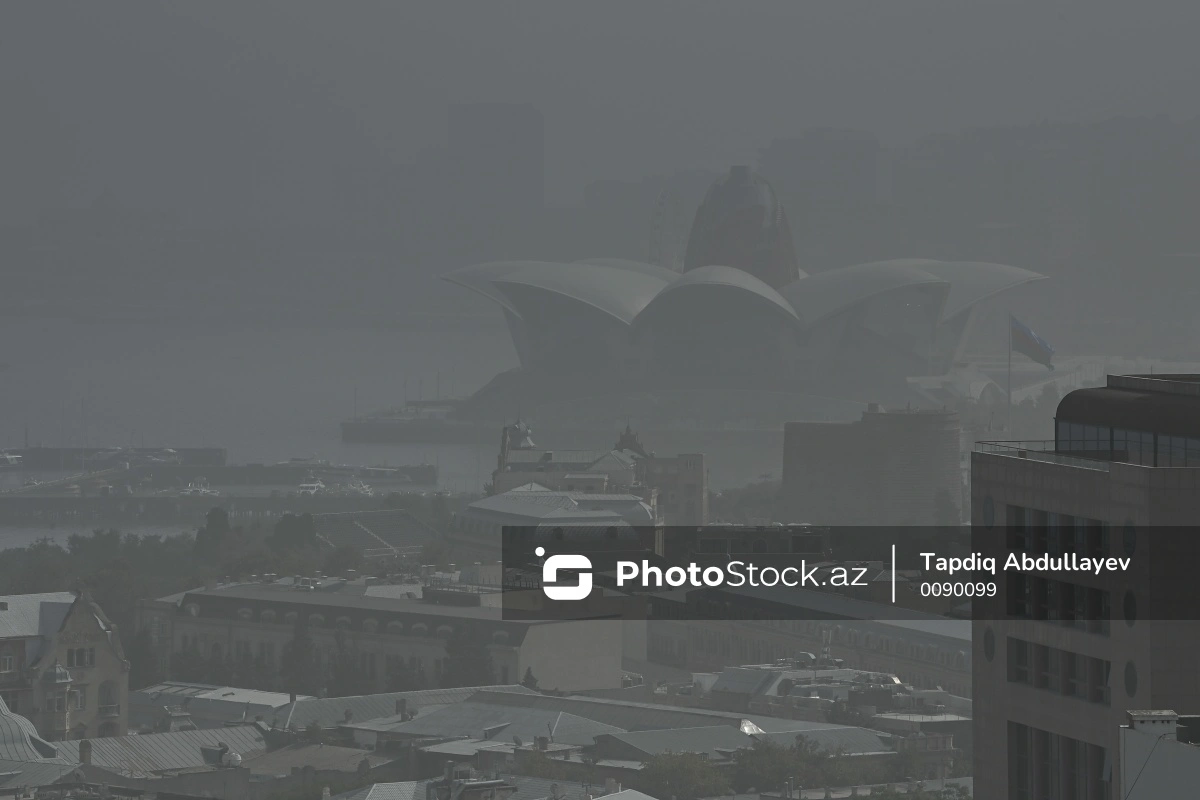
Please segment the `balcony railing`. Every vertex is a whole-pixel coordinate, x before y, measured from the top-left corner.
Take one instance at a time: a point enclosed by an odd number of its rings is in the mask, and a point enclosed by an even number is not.
[[[120,704],[112,704],[110,705],[102,705],[98,706],[98,713],[101,718],[115,718],[120,716]]]
[[[1012,441],[977,441],[975,447],[976,452],[1037,461],[1099,471],[1110,471],[1111,458],[1105,458],[1111,455],[1108,451],[1096,451],[1094,456],[1082,456],[1076,453],[1066,454],[1055,452],[1055,440],[1016,440]]]

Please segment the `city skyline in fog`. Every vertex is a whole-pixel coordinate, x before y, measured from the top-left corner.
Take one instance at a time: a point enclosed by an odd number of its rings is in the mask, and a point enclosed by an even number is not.
[[[5,10],[7,36],[0,54],[13,123],[4,139],[21,156],[8,177],[24,190],[0,207],[4,224],[20,224],[39,208],[88,203],[106,192],[120,206],[219,205],[226,181],[237,180],[251,194],[275,183],[313,191],[309,204],[293,198],[296,216],[322,212],[316,196],[335,177],[419,162],[445,141],[447,104],[484,101],[533,103],[545,114],[547,202],[577,205],[588,182],[754,162],[771,140],[825,125],[869,131],[889,147],[977,126],[1090,123],[1120,116],[1194,117],[1200,106],[1188,83],[1200,60],[1189,38],[1200,13],[1190,4],[1063,3],[886,5],[633,3],[587,7],[549,3],[355,6],[291,3],[157,8],[115,5],[66,12],[45,6]]]

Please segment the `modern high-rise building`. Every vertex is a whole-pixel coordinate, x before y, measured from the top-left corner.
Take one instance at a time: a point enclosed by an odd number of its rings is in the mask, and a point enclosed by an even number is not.
[[[1183,527],[1200,523],[1200,375],[1109,376],[1106,386],[1069,392],[1058,406],[1052,442],[980,442],[972,456],[972,514],[975,550],[1002,560],[1010,553],[1131,560],[1127,569],[1108,571],[1001,571],[996,578],[998,593],[991,611],[976,605],[973,638],[976,796],[981,799],[1082,800],[1120,797],[1123,775],[1117,737],[1129,710],[1170,708],[1186,715],[1200,709],[1200,680],[1196,680],[1200,625],[1188,619],[1198,606],[1194,570],[1200,542]]]

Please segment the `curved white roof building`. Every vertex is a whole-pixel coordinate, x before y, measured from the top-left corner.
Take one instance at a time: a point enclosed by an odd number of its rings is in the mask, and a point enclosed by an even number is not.
[[[766,181],[743,168],[737,168],[713,186],[697,213],[684,272],[678,273],[656,265],[621,259],[591,259],[575,262],[508,261],[480,264],[453,271],[445,279],[486,296],[503,308],[523,368],[549,376],[584,370],[652,382],[665,379],[729,377],[749,381],[743,388],[776,389],[811,383],[869,386],[877,382],[948,372],[958,357],[976,307],[984,300],[1045,276],[1013,266],[981,262],[899,259],[855,265],[811,275],[796,267],[785,215]],[[741,263],[702,263],[705,256],[720,252]]]

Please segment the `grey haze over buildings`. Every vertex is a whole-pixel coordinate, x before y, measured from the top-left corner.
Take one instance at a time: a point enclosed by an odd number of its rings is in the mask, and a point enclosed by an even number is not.
[[[756,165],[787,207],[801,267],[812,273],[865,261],[910,257],[995,261],[1029,269],[1052,278],[1010,303],[1063,352],[1188,359],[1191,352],[1196,242],[1190,212],[1200,197],[1200,103],[1190,85],[1200,60],[1190,38],[1200,13],[1192,3],[605,3],[233,3],[10,6],[0,10],[0,90],[5,102],[3,190],[0,194],[0,326],[17,348],[3,357],[12,391],[0,397],[0,446],[17,446],[28,424],[35,442],[204,442],[274,438],[239,456],[269,460],[314,451],[337,417],[396,403],[419,392],[468,394],[517,361],[494,307],[437,279],[456,266],[498,259],[647,258],[656,198],[666,193],[680,201],[674,220],[686,227],[707,187],[734,164]],[[772,145],[823,128],[858,131],[862,148],[793,150]],[[518,110],[505,135],[488,142],[497,122],[456,125],[454,107],[504,103]],[[999,307],[970,343],[972,350],[1002,352],[1006,308]],[[794,165],[840,152],[861,168],[849,182],[836,166],[808,173]],[[519,160],[520,191],[471,167]],[[461,472],[474,477],[479,457],[471,454]],[[878,176],[869,175],[875,141],[880,151]]]
[[[1195,116],[1200,106],[1190,81],[1200,63],[1192,37],[1200,11],[1189,2],[1106,2],[723,3],[719,2],[515,3],[214,3],[168,6],[128,3],[68,6],[23,3],[5,7],[0,59],[6,103],[6,182],[25,191],[7,192],[2,214],[7,222],[28,221],[36,212],[109,190],[120,204],[179,211],[204,223],[251,211],[285,220],[338,211],[324,206],[323,192],[350,173],[368,175],[414,161],[442,142],[448,102],[534,102],[547,117],[547,194],[553,204],[579,203],[584,184],[601,177],[627,178],[694,167],[717,169],[751,160],[767,140],[818,125],[864,129],[891,145],[974,126],[1022,125],[1044,121],[1085,123],[1122,115]],[[270,213],[258,204],[285,203]]]

